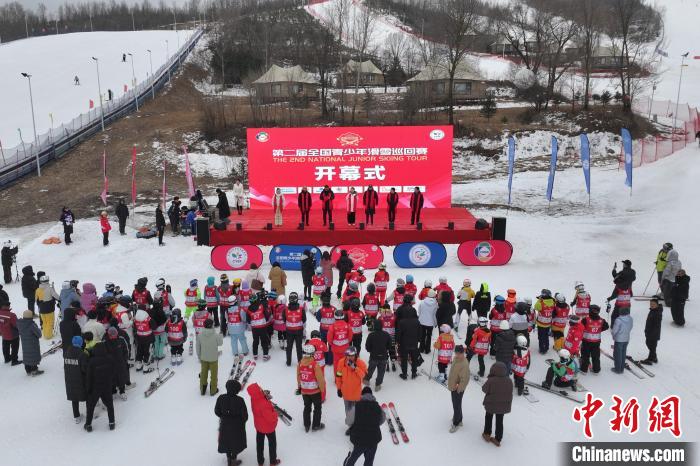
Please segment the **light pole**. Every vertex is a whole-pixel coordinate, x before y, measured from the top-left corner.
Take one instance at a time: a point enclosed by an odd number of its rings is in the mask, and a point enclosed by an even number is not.
[[[36,158],[37,168],[37,172],[38,176],[41,176],[41,173],[39,159],[39,151],[37,135],[36,131],[35,116],[33,102],[33,97],[31,83],[31,75],[27,73],[22,72],[21,75],[28,79],[29,90],[30,98],[30,102],[32,117],[33,126],[34,142],[34,149]]]
[[[682,57],[681,67],[680,72],[678,88],[676,106],[674,114],[674,118],[673,123],[672,132],[675,132],[677,118],[679,106],[679,103],[681,87],[683,72],[685,58],[688,58],[689,52],[684,53],[686,54],[681,55]]]
[[[169,50],[169,41],[167,40],[165,40],[166,44],[166,64],[168,71],[168,83],[170,83],[171,76],[170,73],[170,68],[169,57],[170,59]]]
[[[150,69],[151,75],[151,76],[152,98],[155,99],[154,88],[154,79],[152,61],[152,52],[150,49],[146,49],[149,54]]]
[[[130,58],[132,70],[132,89],[134,93],[134,95],[136,111],[139,111],[138,97],[137,93],[134,66],[133,56],[132,53],[128,53],[128,54]]]
[[[98,85],[98,89],[100,101],[101,119],[101,126],[103,132],[105,130],[104,121],[104,120],[103,97],[101,91],[100,77],[99,68],[99,62],[98,58],[94,57],[92,57],[96,64],[97,75]]]

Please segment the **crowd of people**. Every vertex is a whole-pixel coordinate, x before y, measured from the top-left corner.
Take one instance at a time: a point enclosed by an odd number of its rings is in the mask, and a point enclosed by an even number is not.
[[[531,338],[537,337],[537,351],[544,356],[552,349],[557,353],[541,386],[577,389],[577,375],[600,371],[601,334],[610,329],[614,343],[614,372],[623,373],[633,320],[630,311],[636,273],[627,259],[620,271],[613,267],[614,290],[606,300],[609,323],[582,283],[577,281],[572,302],[563,295],[543,288],[534,302],[511,289],[492,297],[487,282],[474,289],[468,278],[455,290],[442,275],[435,285],[428,279],[419,288],[411,274],[391,280],[385,264],[381,264],[370,281],[365,269],[355,266],[345,250],[334,264],[326,252],[318,265],[309,251],[302,256],[303,295],[287,289],[287,275],[276,263],[266,277],[255,263],[243,277],[230,279],[227,274],[207,278],[203,288],[195,277],[184,291],[177,293],[160,277],[152,295],[146,277],[138,279],[130,293],[109,282],[99,296],[95,284],[66,280],[58,294],[48,275],[29,266],[22,268],[22,290],[27,306],[20,319],[12,311],[7,295],[0,295],[0,329],[5,363],[24,366],[28,375],[42,375],[39,339],[51,340],[58,331],[64,358],[66,391],[77,424],[83,421],[79,403],[86,402],[85,430],[91,432],[95,408],[100,400],[107,410],[110,430],[115,428],[113,395],[126,400],[126,390],[132,386],[131,371],[149,373],[170,354],[170,365],[181,365],[186,342],[195,347],[200,366],[199,386],[202,395],[219,395],[218,364],[224,339],[229,339],[231,355],[270,361],[275,336],[287,366],[296,366],[297,393],[303,400],[303,422],[306,433],[324,429],[322,409],[330,384],[324,368],[329,365],[337,395],[344,402],[348,435],[354,446],[344,463],[352,466],[362,454],[370,465],[380,441],[384,414],[372,394],[381,390],[388,372],[398,372],[401,380],[416,379],[429,353],[432,357],[427,372],[441,383],[451,392],[453,415],[450,433],[462,426],[462,397],[471,379],[483,381],[485,415],[483,439],[499,447],[504,435],[504,415],[510,412],[513,394],[527,394],[524,381],[531,362]],[[664,294],[652,295],[644,333],[649,354],[641,363],[656,364],[664,301],[672,307],[674,324],[682,326],[689,281],[671,244],[666,243],[657,257],[658,284]],[[230,379],[216,403],[215,413],[220,419],[219,452],[228,454],[229,464],[240,464],[237,455],[246,448],[245,427],[248,415],[240,384]],[[263,446],[267,438],[270,464],[278,464],[275,430],[278,416],[269,392],[254,383],[248,387],[255,426],[258,463],[264,463]],[[473,376],[469,365],[475,355],[479,364]],[[460,322],[467,321],[465,336],[460,333]],[[494,361],[486,374],[486,362],[488,354]],[[339,286],[334,289],[333,276],[337,269]],[[311,330],[310,320],[318,321],[318,329]]]

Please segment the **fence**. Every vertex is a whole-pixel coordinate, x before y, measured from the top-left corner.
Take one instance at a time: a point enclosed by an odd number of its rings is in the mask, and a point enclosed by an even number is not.
[[[8,186],[22,177],[35,171],[37,155],[41,166],[52,160],[60,158],[81,142],[89,138],[101,130],[101,109],[97,107],[86,113],[81,114],[70,122],[61,125],[37,136],[37,142],[23,143],[18,146],[3,150],[3,159],[0,163],[0,189]],[[105,127],[110,124],[135,111],[137,104],[141,106],[168,83],[170,74],[174,73],[192,50],[203,34],[203,30],[198,29],[188,40],[176,54],[154,72],[152,79],[138,84],[130,93],[110,101],[103,102]]]

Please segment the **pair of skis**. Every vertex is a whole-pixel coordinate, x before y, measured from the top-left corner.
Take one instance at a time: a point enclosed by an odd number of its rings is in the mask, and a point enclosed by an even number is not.
[[[643,372],[648,376],[652,378],[655,377],[655,374],[642,364],[642,362],[631,357],[631,356],[627,355],[626,358],[627,360],[636,366]]]
[[[629,363],[625,362],[624,367],[627,370],[638,378],[641,379],[646,378],[635,369],[632,369],[632,368]],[[614,356],[607,352],[601,348],[600,353],[604,355],[610,359],[614,361]]]
[[[47,356],[55,353],[61,349],[62,347],[62,343],[63,342],[59,341],[55,343],[44,352],[42,353],[42,357],[46,357]]]
[[[550,393],[570,400],[571,401],[582,404],[584,401],[584,399],[580,397],[575,395],[576,392],[568,391],[564,389],[560,389],[556,387],[550,388],[546,388],[539,384],[525,379],[524,381],[526,386],[530,386]]]
[[[395,421],[402,439],[404,443],[408,443],[409,441],[406,431],[399,416],[396,408],[393,402],[388,403],[390,404],[383,403],[381,406],[385,414],[387,422],[392,439],[392,441],[395,445],[399,445],[399,440],[397,434],[396,428],[394,426],[394,421]]]
[[[238,362],[234,364],[234,368],[232,368],[231,374],[229,378],[230,379],[237,381],[241,384],[241,389],[245,388],[246,385],[256,366],[256,362],[249,359],[242,363],[242,357]]]
[[[291,415],[285,410],[276,404],[277,403],[272,402],[272,404],[274,408],[277,413],[280,420],[288,426],[291,426],[293,419]]]
[[[153,381],[152,381],[148,388],[145,390],[144,394],[146,398],[150,396],[168,380],[175,375],[175,372],[169,368],[167,368]]]

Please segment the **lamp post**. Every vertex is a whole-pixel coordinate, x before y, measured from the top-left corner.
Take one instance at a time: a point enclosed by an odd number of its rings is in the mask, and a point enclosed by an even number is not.
[[[98,89],[100,101],[101,128],[103,132],[105,129],[104,122],[104,118],[103,97],[101,91],[100,75],[99,70],[99,62],[98,58],[94,57],[92,57],[96,64],[97,75],[98,85]]]
[[[28,79],[29,92],[30,96],[30,102],[32,118],[34,139],[34,148],[37,166],[37,172],[38,176],[41,176],[41,172],[39,160],[39,151],[35,120],[35,116],[33,102],[33,96],[31,82],[31,75],[22,71],[21,75]]]
[[[672,131],[675,132],[679,106],[680,93],[683,74],[683,68],[685,67],[684,60],[689,56],[689,52],[684,53],[686,54],[681,55],[682,57],[679,80],[678,88],[676,105],[675,109],[674,116]]]
[[[154,89],[154,79],[152,61],[152,52],[150,49],[146,49],[149,54],[150,69],[151,77],[152,96],[153,100],[155,98]]]
[[[134,66],[133,56],[132,53],[128,53],[128,54],[130,58],[132,70],[132,89],[134,93],[134,95],[136,111],[139,111],[138,97],[137,90],[135,75]]]

